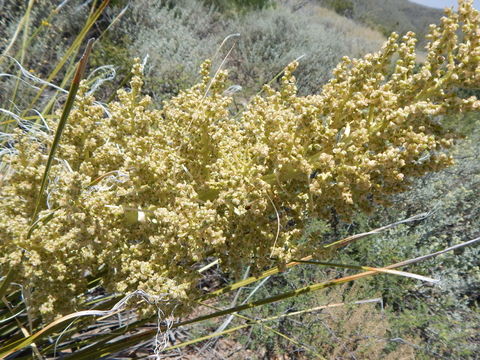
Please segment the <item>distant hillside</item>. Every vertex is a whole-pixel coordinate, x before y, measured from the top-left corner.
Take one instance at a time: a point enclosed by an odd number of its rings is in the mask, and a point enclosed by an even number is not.
[[[353,19],[378,30],[387,36],[394,31],[401,34],[410,31],[414,31],[420,39],[420,45],[424,44],[426,35],[428,31],[428,25],[434,23],[438,23],[440,18],[443,14],[443,10],[436,9],[424,6],[405,0],[315,0],[321,5],[332,9],[340,14]]]

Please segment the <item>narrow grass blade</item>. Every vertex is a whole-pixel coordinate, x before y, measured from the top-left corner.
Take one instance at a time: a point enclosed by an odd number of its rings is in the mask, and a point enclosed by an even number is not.
[[[365,237],[370,235],[374,235],[402,224],[423,220],[430,216],[431,212],[426,212],[411,217],[406,219],[395,222],[373,230],[364,233],[353,235],[338,241],[329,244],[324,247],[328,248],[337,249],[345,246],[357,240]]]
[[[252,302],[203,316],[183,322],[183,325],[206,320],[244,310],[275,302],[296,296],[316,291],[341,284],[349,282],[384,272],[383,270],[389,270],[420,262],[459,248],[471,245],[476,242],[480,241],[480,237],[477,238],[454,246],[453,246],[437,252],[404,261],[387,266],[381,269],[370,270],[360,273],[324,282],[318,283],[278,295]]]
[[[164,349],[164,351],[169,351],[195,344],[200,342],[218,337],[230,334],[230,333],[235,332],[242,329],[248,328],[252,324],[243,324],[223,331],[214,333],[201,337],[178,344]]]
[[[211,262],[200,269],[199,268],[198,272],[201,273],[205,271],[218,264],[219,262],[219,260],[217,259],[212,262]]]
[[[195,344],[203,341],[230,334],[257,324],[264,326],[262,323],[296,315],[318,311],[329,308],[333,308],[348,305],[353,305],[377,302],[381,302],[381,299],[368,299],[354,302],[350,304],[341,303],[337,304],[331,304],[294,312],[270,317],[258,320],[251,319],[245,316],[238,314],[234,314],[249,321],[248,323],[236,326],[232,328],[187,341],[164,349],[163,352],[169,351]],[[91,348],[82,350],[73,354],[67,359],[74,360],[86,360],[102,356],[106,356],[122,350],[146,340],[155,335],[157,329],[152,329],[111,344],[107,344],[102,348],[100,343],[92,344]],[[114,335],[102,340],[103,344],[119,335]],[[185,324],[185,322],[173,324],[172,328],[177,328]],[[284,335],[267,326],[268,329],[274,331],[278,335],[283,337]],[[314,354],[321,358],[321,355],[316,353]],[[287,337],[290,340],[295,342],[295,340]],[[135,328],[134,325],[129,328]],[[162,331],[167,329],[161,328]],[[211,307],[210,305],[202,304]]]
[[[170,328],[178,328],[178,327],[196,323],[245,310],[272,303],[296,296],[317,291],[370,276],[378,275],[380,272],[376,270],[371,270],[353,275],[318,283],[292,291],[227,309],[173,324]],[[159,331],[155,328],[144,331],[126,338],[122,336],[121,339],[115,342],[106,344],[117,337],[121,335],[121,333],[111,335],[87,349],[81,350],[69,357],[71,360],[77,360],[97,358],[117,352],[149,339]],[[26,346],[28,346],[39,337],[47,334],[55,326],[61,323],[79,316],[92,315],[105,315],[105,311],[83,311],[68,315],[50,324],[38,332],[25,339],[18,340],[0,349],[0,358],[4,357]],[[480,237],[472,240],[429,254],[390,265],[383,269],[393,269],[420,262],[457,249],[468,246],[480,241]],[[131,325],[127,328],[131,330],[137,328],[141,324],[145,324],[147,320],[143,320]],[[159,326],[162,331],[168,330],[165,326]],[[229,329],[226,334],[237,330]]]
[[[300,348],[302,348],[316,357],[320,359],[325,359],[321,355],[309,346],[303,344],[298,341],[271,327],[265,324],[265,322],[273,319],[263,319],[257,320],[247,316],[236,313],[231,315],[249,322],[245,325],[249,326],[258,325],[271,332],[285,339]],[[171,350],[174,348],[184,347],[182,342],[174,346],[164,349],[163,352]],[[201,305],[209,307],[216,310],[221,310],[215,306],[209,305],[204,303],[200,303]],[[225,330],[223,329],[220,330],[217,330],[211,335],[219,333]],[[282,314],[287,316],[289,314]]]
[[[264,322],[268,321],[277,320],[281,318],[289,317],[302,314],[309,313],[326,309],[339,307],[349,305],[358,305],[370,303],[382,303],[382,298],[374,298],[372,299],[361,300],[349,303],[339,303],[324,305],[294,312],[290,312],[285,314],[277,315],[265,318],[258,321]]]
[[[407,260],[404,261],[396,264],[397,266],[395,267],[406,266],[415,263],[417,263],[440,255],[451,251],[457,250],[457,249],[472,245],[475,243],[480,242],[480,237],[477,237],[477,238],[446,248],[442,250],[425,255],[415,258]]]
[[[68,60],[73,56],[74,56],[83,41],[87,35],[88,32],[92,27],[108,5],[109,0],[104,0],[100,5],[96,11],[88,18],[86,23],[74,41],[60,61],[59,61],[54,69],[50,74],[46,80],[48,82],[52,82],[55,77],[60,71]],[[46,86],[42,86],[42,87],[36,95],[30,104],[29,108],[33,108],[33,106],[38,100],[46,88]]]
[[[84,316],[92,316],[105,315],[105,311],[98,311],[88,310],[74,313],[67,315],[56,320],[46,326],[39,331],[35,333],[24,339],[20,339],[0,348],[0,360],[11,354],[27,346],[29,346],[37,339],[41,337],[49,334],[53,332],[57,326],[69,320]]]
[[[27,7],[24,17],[25,21],[23,28],[23,40],[20,49],[20,64],[24,65],[23,64],[25,59],[26,46],[30,24],[30,16],[34,2],[33,0],[30,0]],[[10,110],[13,110],[19,87],[21,81],[19,77],[18,77],[15,84],[12,95],[10,97],[11,101]]]
[[[382,301],[381,297],[373,299],[362,300],[350,303],[341,303],[325,305],[289,313],[269,317],[257,320],[238,314],[234,314],[237,316],[248,321],[248,323],[223,331],[213,333],[203,337],[201,337],[177,344],[173,346],[165,348],[164,352],[180,348],[217,337],[225,335],[235,331],[240,330],[255,325],[260,325],[293,343],[298,346],[304,347],[308,351],[319,358],[323,358],[322,356],[313,350],[299,343],[295,340],[279,332],[272,328],[267,326],[263,323],[302,314],[314,312],[331,308],[334,308],[349,305],[358,305],[370,303],[377,303]],[[202,305],[214,308],[215,307],[202,303]]]
[[[361,273],[312,285],[286,293],[239,306],[181,322],[174,324],[170,328],[177,328],[182,326],[200,322],[218,317],[235,313],[242,310],[254,308],[263,305],[272,303],[295,296],[316,291],[356,280],[362,278],[379,274],[381,272],[375,271],[367,271]],[[78,352],[69,358],[73,360],[81,360],[94,358],[111,354],[122,350],[153,337],[156,333],[158,329],[152,329],[143,332],[106,345],[103,347],[96,345],[94,347]],[[480,241],[480,237],[475,239],[456,245],[434,253],[408,260],[385,267],[385,269],[392,269],[416,263],[462,247],[468,246]],[[237,327],[229,329],[221,333],[223,335],[242,329],[246,325],[241,325]],[[212,337],[211,334],[208,338],[204,336],[203,341]],[[134,329],[136,325],[131,325],[130,329]],[[165,326],[160,328],[162,331],[166,330]]]
[[[0,58],[0,65],[2,64],[5,55],[8,55],[20,33],[27,25],[30,14],[31,8],[33,6],[34,0],[30,0],[27,6],[27,10],[25,14],[19,22],[14,34],[12,37],[10,42],[5,49]]]
[[[0,287],[0,298],[2,298],[5,294],[10,284],[13,279],[14,273],[12,270],[13,269],[9,269],[7,273],[3,279],[1,284]]]
[[[45,224],[46,223],[52,219],[57,209],[56,209],[44,216],[39,218],[36,220],[31,224],[27,233],[27,238],[31,238],[30,237],[33,232],[41,223]]]
[[[47,182],[49,172],[51,167],[65,126],[67,122],[68,117],[73,106],[80,82],[84,75],[88,59],[93,45],[94,39],[89,39],[85,52],[77,65],[77,69],[69,91],[65,106],[58,125],[48,158],[41,184],[40,189],[32,219],[32,225],[35,223],[37,215],[40,209]]]
[[[429,213],[422,213],[406,219],[398,221],[364,233],[354,235],[324,246],[328,249],[337,249],[345,246],[355,241],[359,240],[368,236],[377,234],[402,224],[422,220],[429,216]],[[265,278],[282,272],[283,270],[278,267],[274,267],[255,277],[251,277],[227,286],[221,289],[212,292],[201,297],[199,300],[204,301],[202,300],[210,299],[237,289],[244,286],[250,285],[250,284]],[[298,261],[293,261],[285,265],[285,269],[289,269],[302,263],[299,261],[309,261],[313,259],[314,255],[310,255]]]
[[[327,262],[316,261],[312,260],[308,261],[300,260],[296,260],[297,262],[302,263],[318,265],[334,267],[345,268],[350,269],[371,271],[375,271],[411,278],[419,280],[433,283],[437,283],[438,280],[428,277],[420,275],[402,271],[394,270],[383,268],[379,268],[366,266],[362,266],[343,264]]]
[[[26,338],[30,336],[29,332],[16,316],[14,318],[18,328],[21,332]],[[33,341],[30,345],[33,351],[39,360],[40,359],[44,359],[37,346]],[[9,305],[8,300],[4,297],[2,297],[2,300],[12,314],[14,314],[14,309]]]
[[[107,28],[100,33],[96,41],[99,42],[104,35],[122,18],[128,8],[128,4],[127,6],[123,8],[121,12],[111,21]],[[63,79],[61,84],[62,88],[68,81],[71,77],[73,73],[74,69],[73,67],[69,66]],[[46,115],[52,108],[56,100],[56,96],[53,96],[43,109],[42,114]],[[107,2],[103,2],[97,11],[90,15],[95,20],[92,24],[96,21],[103,11],[103,9],[107,6]],[[108,99],[105,103],[110,103],[114,99],[116,95],[116,91],[113,91]],[[123,88],[126,82],[120,85],[117,89]],[[127,82],[131,79],[132,74],[130,72]]]

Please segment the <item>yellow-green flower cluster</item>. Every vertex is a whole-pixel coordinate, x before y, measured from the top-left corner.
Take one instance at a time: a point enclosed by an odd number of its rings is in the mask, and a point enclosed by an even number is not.
[[[228,271],[248,264],[258,271],[275,260],[279,265],[308,252],[322,253],[322,244],[311,232],[307,239],[303,230],[311,217],[331,218],[333,212],[347,217],[356,211],[370,211],[377,204],[386,203],[389,195],[407,189],[410,178],[451,165],[451,158],[442,151],[453,143],[439,123],[439,116],[452,112],[476,110],[480,105],[476,98],[462,99],[455,95],[457,88],[478,86],[480,78],[479,16],[469,2],[462,2],[458,14],[449,11],[438,27],[432,27],[426,62],[418,68],[415,61],[415,36],[410,32],[401,39],[394,33],[380,51],[356,61],[345,57],[320,95],[298,97],[293,72],[298,64],[292,63],[285,70],[279,91],[267,86],[240,114],[231,114],[231,97],[224,95],[228,73],[221,71],[211,78],[209,61],[201,69],[202,82],[164,104],[161,110],[151,109],[149,97],[141,97],[141,64],[135,63],[130,90],[118,92],[118,100],[105,108],[95,102],[83,86],[64,132],[54,165],[51,170],[43,208],[36,220],[32,217],[52,135],[46,132],[18,131],[12,136],[16,142],[13,154],[3,158],[9,168],[0,199],[0,271],[13,268],[21,285],[32,289],[32,306],[45,315],[64,313],[80,306],[89,276],[101,274],[106,290],[121,293],[142,290],[186,306],[197,295],[199,276],[192,265],[214,255]]]

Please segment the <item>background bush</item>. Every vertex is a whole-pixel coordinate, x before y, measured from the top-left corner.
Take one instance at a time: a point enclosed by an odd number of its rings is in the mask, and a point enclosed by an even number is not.
[[[130,66],[122,49],[124,45],[131,56],[149,56],[146,69],[147,86],[154,97],[159,100],[175,95],[181,89],[198,81],[197,70],[204,58],[211,58],[216,52],[225,37],[239,32],[240,37],[233,37],[224,47],[217,58],[217,67],[234,42],[236,45],[228,57],[226,66],[231,72],[232,83],[242,86],[244,90],[240,95],[241,100],[258,91],[264,83],[269,81],[291,61],[305,54],[296,73],[301,94],[317,93],[330,76],[333,68],[344,55],[358,56],[378,48],[384,38],[377,33],[313,4],[307,4],[300,8],[293,3],[283,3],[254,12],[241,13],[228,17],[223,16],[212,7],[205,6],[199,1],[179,1],[174,8],[166,6],[162,3],[141,0],[132,3],[117,31],[111,34],[108,44],[97,50],[98,62],[112,62],[120,68],[126,69]]]
[[[206,5],[212,5],[224,12],[239,12],[251,10],[257,10],[265,8],[273,5],[275,3],[271,0],[204,0]]]
[[[394,31],[403,34],[409,31],[414,31],[420,39],[420,46],[425,45],[425,35],[427,34],[429,24],[437,23],[439,18],[443,15],[443,11],[439,9],[435,9],[416,4],[407,0],[385,0],[381,1],[377,0],[315,0],[321,5],[332,9],[343,16],[347,16],[368,26],[377,29],[383,34],[387,36]]]
[[[354,245],[341,261],[352,261],[373,266],[381,266],[407,258],[417,257],[478,237],[480,233],[480,208],[477,203],[480,193],[480,147],[479,143],[480,137],[478,114],[470,114],[466,116],[455,116],[444,121],[464,133],[468,134],[467,138],[460,141],[453,151],[456,164],[452,167],[416,180],[411,191],[392,197],[392,208],[380,210],[372,217],[361,217],[348,226],[356,232],[369,229],[424,212],[433,212],[428,218],[419,222],[402,226],[388,232],[387,236],[380,236]],[[480,329],[480,248],[478,244],[457,252],[443,255],[416,266],[410,270],[442,280],[439,285],[429,287],[403,278],[375,277],[367,282],[374,293],[381,293],[385,303],[394,310],[391,315],[392,332],[396,337],[417,336],[424,341],[421,354],[427,359],[433,355],[456,359],[473,357],[480,351],[478,334]]]

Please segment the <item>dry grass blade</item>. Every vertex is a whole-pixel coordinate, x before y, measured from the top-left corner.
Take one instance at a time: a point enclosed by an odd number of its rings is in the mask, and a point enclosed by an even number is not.
[[[0,286],[0,298],[4,296],[14,276],[14,273],[11,268],[9,270],[5,276],[4,277]]]
[[[219,262],[219,260],[217,259],[213,261],[199,269],[198,272],[201,273],[205,271],[218,264]]]
[[[363,233],[350,236],[341,240],[331,243],[324,247],[329,248],[337,249],[345,246],[352,242],[370,235],[376,234],[392,228],[402,224],[408,223],[416,221],[420,221],[425,219],[432,214],[430,212],[426,212],[411,217],[406,219],[395,222],[373,230],[368,232]]]
[[[25,59],[26,45],[28,37],[29,31],[30,21],[30,17],[34,1],[30,0],[27,7],[25,14],[22,20],[24,20],[23,33],[23,37],[22,44],[20,48],[20,63],[23,64]],[[19,78],[17,78],[11,97],[11,105],[10,109],[13,109],[20,83],[21,82]]]
[[[13,314],[13,318],[21,332],[26,338],[30,336],[31,335],[27,329],[25,327],[18,319],[18,318],[14,313],[14,309],[9,305],[8,300],[4,297],[1,298],[3,302],[7,307],[9,311]],[[44,359],[36,344],[32,341],[31,347],[34,353],[37,357],[39,359]]]
[[[270,331],[279,336],[285,339],[293,344],[298,347],[305,350],[316,358],[321,359],[326,359],[316,351],[309,346],[301,343],[296,340],[273,328],[264,324],[264,322],[273,320],[275,319],[263,319],[257,320],[243,315],[237,314],[233,314],[237,317],[249,321],[245,324],[243,324],[230,329],[220,331],[216,331],[210,334],[203,337],[200,337],[165,348],[163,352],[171,351],[172,350],[181,348],[201,342],[207,340],[217,338],[222,336],[233,332],[239,330],[255,325],[259,325],[268,331]],[[215,307],[207,304],[201,304],[217,310],[219,309]],[[288,316],[290,314],[283,314]]]
[[[220,311],[183,322],[181,325],[184,325],[198,322],[234,313],[240,311],[280,301],[289,298],[316,291],[349,282],[384,272],[383,270],[389,270],[420,262],[447,252],[471,245],[476,242],[480,241],[480,237],[451,247],[450,247],[440,251],[419,257],[390,265],[380,269],[371,270],[353,275],[311,285],[298,289],[267,298],[263,299]]]
[[[402,276],[419,280],[433,283],[437,283],[438,280],[428,277],[408,272],[388,269],[384,268],[380,268],[365,266],[360,266],[354,265],[325,262],[310,260],[312,261],[296,260],[296,262],[310,264],[326,266],[343,268],[359,270],[375,271],[380,272],[386,273],[394,275]]]
[[[364,233],[354,235],[343,239],[325,246],[326,249],[337,249],[345,246],[355,241],[359,240],[368,236],[377,234],[402,224],[416,221],[420,221],[428,217],[431,213],[422,213],[406,219],[398,221]],[[235,283],[205,295],[199,299],[201,301],[221,295],[265,278],[279,273],[285,270],[278,267],[274,267],[255,277],[250,277],[244,280]],[[311,261],[315,256],[310,255],[298,261],[293,261],[285,265],[285,269],[291,268],[300,264],[300,261]]]
[[[74,313],[67,315],[56,320],[46,326],[39,331],[29,336],[24,339],[20,339],[9,344],[0,349],[0,358],[2,359],[11,354],[27,346],[29,346],[37,339],[48,334],[52,333],[55,327],[67,321],[72,319],[76,319],[83,316],[94,316],[105,315],[106,311],[100,311],[88,310]]]
[[[296,290],[238,306],[195,318],[173,324],[170,328],[171,329],[204,321],[235,313],[242,310],[251,309],[260,306],[277,302],[289,298],[313,292],[371,276],[377,275],[383,272],[372,270],[353,275],[314,284]],[[127,337],[122,336],[123,332],[104,337],[102,340],[76,352],[70,359],[77,360],[97,358],[101,356],[106,356],[128,348],[151,338],[157,333],[158,328],[145,330]],[[472,240],[423,256],[393,264],[386,267],[383,269],[393,269],[420,262],[457,249],[468,246],[480,241],[480,237]],[[250,325],[248,324],[235,327],[216,334],[215,336],[219,336],[229,334]],[[139,321],[128,326],[129,330],[137,329],[149,320],[153,322],[153,319]],[[199,338],[199,341],[206,340],[215,337],[211,334],[205,337]],[[165,331],[166,327],[162,325],[159,330]],[[28,339],[23,342],[24,346],[28,346]],[[2,354],[4,349],[0,349],[0,357]],[[119,340],[113,341],[118,336]],[[191,344],[189,342],[184,345]]]
[[[274,332],[278,335],[283,337],[297,345],[304,347],[310,352],[319,358],[323,358],[321,355],[296,341],[272,328],[265,325],[263,323],[302,314],[310,313],[327,309],[350,305],[360,305],[370,303],[377,303],[382,301],[381,297],[372,299],[362,300],[349,303],[340,303],[324,305],[312,308],[269,317],[257,320],[238,314],[233,314],[238,317],[246,320],[249,322],[223,331],[217,331],[211,334],[188,341],[166,348],[164,351],[168,351],[180,348],[203,341],[218,337],[255,325],[260,325]],[[214,308],[216,308],[209,305],[202,303],[202,305]]]
[[[107,6],[110,0],[104,0],[99,7],[87,20],[85,25],[63,57],[57,64],[54,70],[50,74],[46,80],[48,82],[52,82],[56,75],[57,75],[68,60],[70,58],[75,55],[78,49],[89,31],[103,12]],[[35,97],[30,104],[29,108],[33,108],[33,106],[38,100],[46,88],[45,84],[38,92]]]
[[[12,37],[10,42],[3,52],[1,57],[0,58],[0,66],[4,60],[4,56],[8,55],[13,46],[16,41],[17,38],[20,33],[27,25],[31,10],[32,6],[33,6],[34,0],[30,0],[27,6],[27,10],[24,16],[21,18],[13,36]]]

